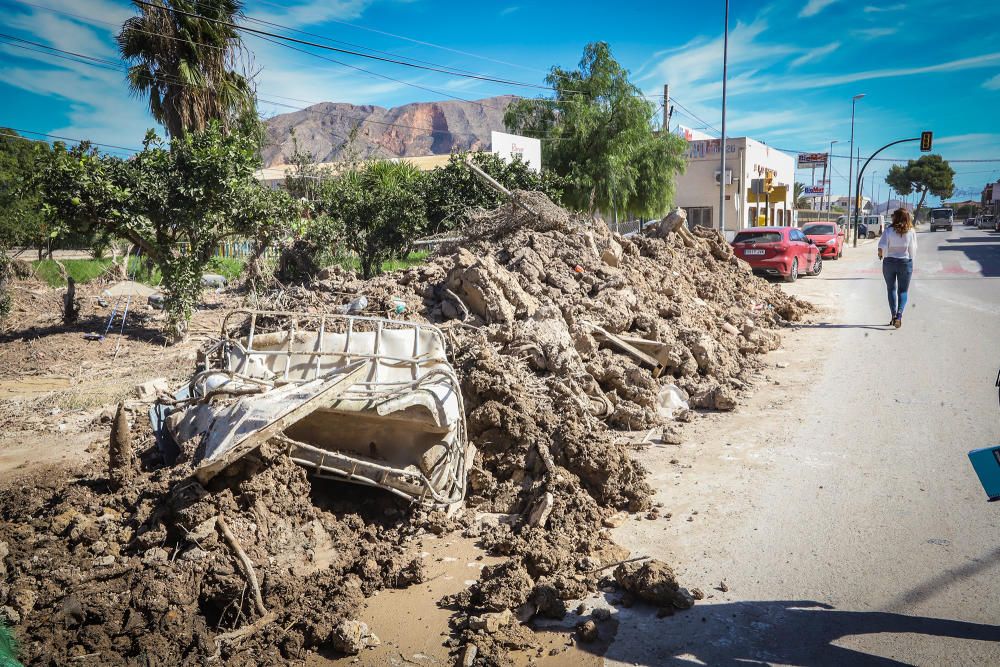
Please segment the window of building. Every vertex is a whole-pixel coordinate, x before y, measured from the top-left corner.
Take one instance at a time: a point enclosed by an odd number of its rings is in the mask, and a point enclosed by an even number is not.
[[[713,212],[712,207],[689,207],[685,209],[687,214],[688,226],[691,227],[698,226],[711,228],[713,226],[712,217]]]

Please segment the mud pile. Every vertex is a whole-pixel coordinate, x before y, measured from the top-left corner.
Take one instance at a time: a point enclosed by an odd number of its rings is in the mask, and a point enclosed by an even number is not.
[[[462,612],[456,625],[465,648],[474,644],[477,664],[502,663],[509,646],[503,631],[490,632],[482,616],[511,609],[521,621],[538,614],[559,617],[565,614],[565,602],[594,591],[602,569],[628,555],[613,543],[606,528],[613,513],[648,509],[651,490],[616,431],[652,428],[665,422],[659,409],[665,386],[674,384],[687,394],[690,407],[731,411],[761,365],[757,356],[779,346],[780,339],[773,329],[784,321],[799,319],[809,306],[750,273],[719,234],[707,230],[687,231],[682,216],[672,215],[640,236],[624,238],[612,234],[605,223],[572,216],[538,193],[518,193],[528,210],[510,205],[473,218],[463,241],[443,247],[427,265],[363,281],[345,271],[331,271],[298,301],[300,307],[321,311],[343,303],[344,295],[365,293],[374,314],[389,313],[398,299],[407,303],[406,317],[435,323],[448,331],[467,412],[469,437],[479,450],[469,478],[467,510],[509,520],[480,522],[466,529],[492,553],[510,557],[508,563],[486,570],[477,586],[445,602]],[[600,332],[661,343],[667,352],[659,378],[653,378],[653,368],[609,345]]]
[[[328,313],[362,293],[372,314],[397,313],[399,300],[406,304],[402,317],[436,324],[445,329],[462,389],[469,437],[479,450],[468,483],[466,506],[456,517],[406,507],[389,495],[331,482],[314,485],[284,455],[264,448],[254,466],[204,487],[190,480],[190,463],[167,468],[157,463],[144,413],[133,414],[132,436],[145,456],[135,479],[116,492],[103,471],[88,470],[68,481],[53,479],[0,492],[0,614],[15,626],[30,664],[64,664],[73,657],[108,664],[190,664],[218,656],[224,664],[278,664],[303,659],[311,649],[356,653],[393,628],[367,628],[351,616],[361,600],[381,588],[409,585],[423,580],[421,561],[406,557],[406,544],[421,532],[463,531],[505,561],[486,568],[478,584],[440,603],[455,610],[453,649],[471,665],[506,664],[508,651],[532,644],[531,634],[521,624],[536,615],[562,617],[568,600],[583,598],[628,555],[608,534],[616,513],[649,508],[651,491],[619,432],[663,425],[663,394],[671,384],[687,395],[692,408],[732,410],[759,367],[758,355],[779,346],[775,326],[800,316],[806,306],[750,273],[716,234],[690,234],[673,216],[652,227],[645,236],[613,236],[604,223],[573,216],[536,193],[518,193],[530,211],[510,205],[474,218],[463,241],[441,249],[425,265],[363,281],[343,269],[327,269],[313,285],[285,290],[272,308]],[[664,352],[658,378],[650,364],[614,345],[614,336],[657,344]],[[665,578],[668,594],[687,599],[669,572],[647,570],[621,580],[640,591]]]

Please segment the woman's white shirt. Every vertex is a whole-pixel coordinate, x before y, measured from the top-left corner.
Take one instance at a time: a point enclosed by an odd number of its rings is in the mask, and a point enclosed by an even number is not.
[[[900,235],[890,226],[883,233],[877,247],[883,250],[885,257],[900,259],[915,259],[915,255],[917,248],[917,244],[915,230],[911,228],[906,234]]]

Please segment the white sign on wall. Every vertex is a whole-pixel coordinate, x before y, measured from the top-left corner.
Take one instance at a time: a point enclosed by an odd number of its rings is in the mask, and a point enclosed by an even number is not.
[[[539,139],[525,137],[494,131],[491,134],[492,152],[507,161],[513,160],[515,156],[519,156],[532,170],[541,171],[541,143]]]

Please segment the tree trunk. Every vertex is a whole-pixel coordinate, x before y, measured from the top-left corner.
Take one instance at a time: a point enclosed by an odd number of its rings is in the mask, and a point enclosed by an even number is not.
[[[925,187],[922,191],[920,199],[916,208],[914,212],[914,224],[918,220],[919,213],[923,206],[926,197],[929,189]]]

